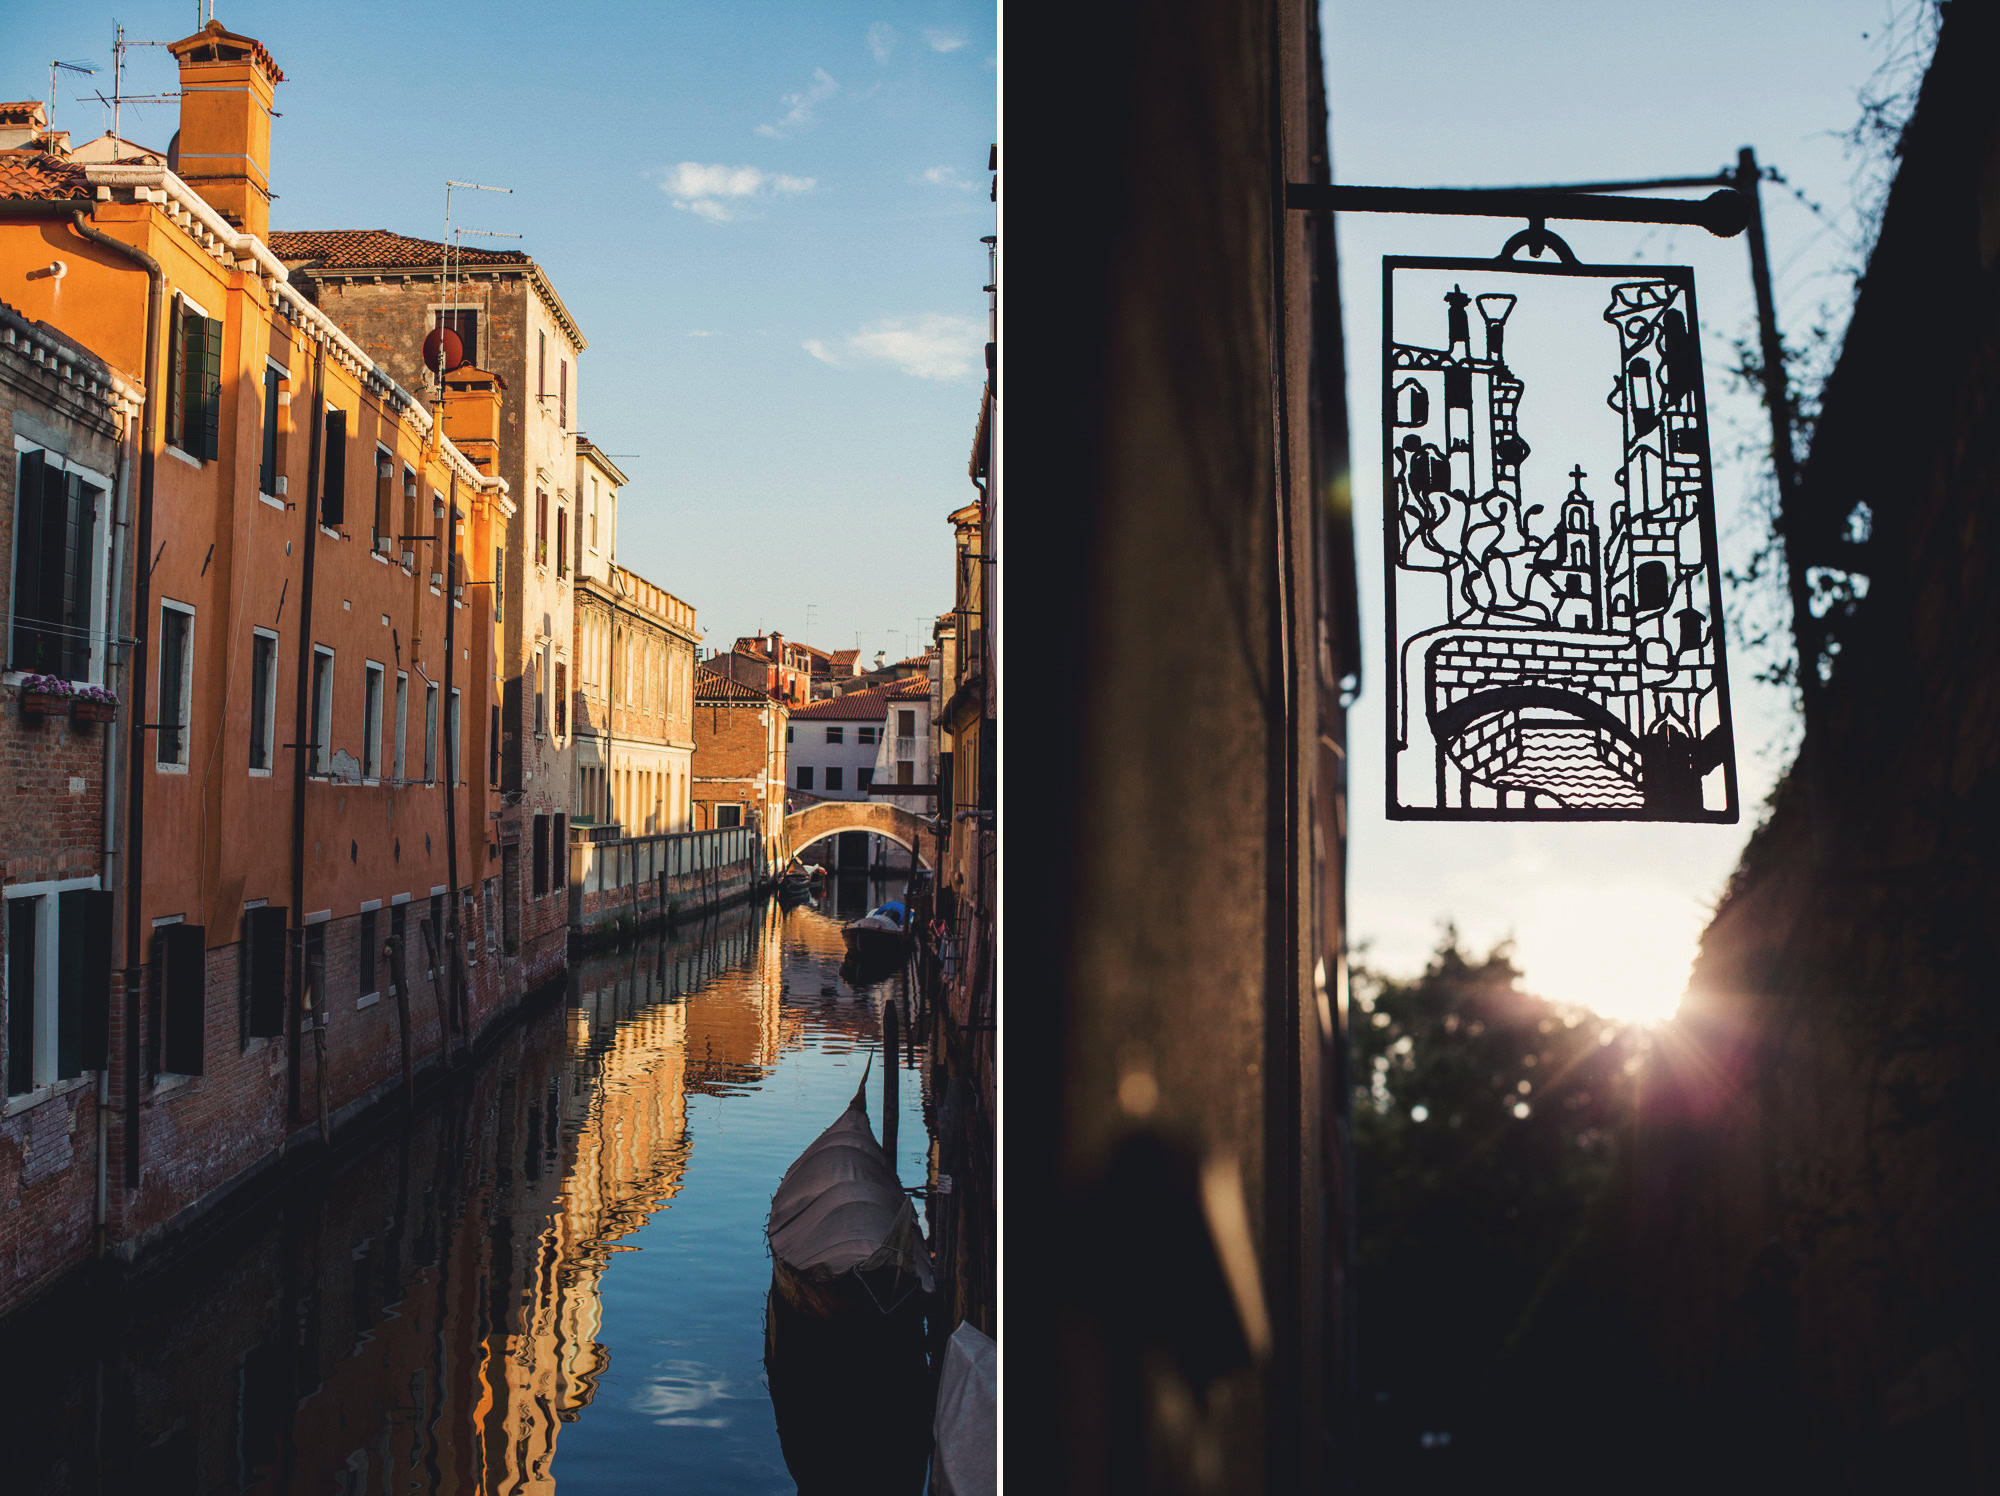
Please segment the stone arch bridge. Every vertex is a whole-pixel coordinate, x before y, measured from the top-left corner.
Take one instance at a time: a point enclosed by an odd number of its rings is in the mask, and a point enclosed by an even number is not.
[[[790,849],[795,855],[807,847],[845,831],[865,831],[882,837],[916,854],[920,866],[933,869],[936,839],[918,816],[885,802],[825,799],[790,814],[784,820]],[[928,838],[932,855],[927,855],[922,844]]]

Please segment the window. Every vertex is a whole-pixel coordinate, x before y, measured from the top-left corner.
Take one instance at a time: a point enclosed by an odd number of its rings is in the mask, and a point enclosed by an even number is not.
[[[407,720],[409,685],[407,672],[398,671],[397,676],[395,702],[393,776],[400,783],[406,779],[406,754]]]
[[[871,745],[877,743],[878,729],[872,726],[864,726],[857,729],[857,743],[864,745]]]
[[[105,487],[89,480],[97,475],[67,469],[62,459],[36,449],[19,453],[16,495],[16,522],[11,667],[78,680],[90,678],[92,667],[91,637],[98,619],[92,583],[96,560],[98,504]]]
[[[905,738],[914,737],[916,730],[915,723],[916,713],[912,710],[898,710],[898,735]]]
[[[831,726],[825,729],[825,739],[828,744],[842,744],[844,740],[844,728],[837,726]]]
[[[500,782],[501,712],[500,704],[495,703],[491,708],[491,724],[489,740],[489,783],[497,788]]]
[[[872,767],[858,767],[856,778],[856,788],[858,792],[865,794],[872,792],[874,771]]]
[[[439,686],[434,683],[427,683],[425,703],[425,739],[424,782],[435,783],[437,776]]]
[[[548,559],[548,496],[544,490],[536,488],[536,542],[535,559],[538,567],[546,567]]]
[[[154,929],[149,989],[153,999],[152,1058],[155,1073],[197,1075],[203,1072],[205,1024],[205,927],[180,923]]]
[[[786,741],[789,746],[794,740],[795,728],[789,724],[786,729]]]
[[[380,664],[368,660],[364,665],[364,702],[362,772],[364,782],[378,781],[381,775],[381,740],[384,670]]]
[[[110,923],[111,894],[92,887],[45,884],[32,894],[24,884],[8,889],[5,978],[7,1017],[5,1033],[7,1095],[16,1096],[106,1065],[112,938]]]
[[[444,494],[433,489],[431,512],[433,544],[431,570],[442,575],[447,569],[448,552],[447,507]],[[455,511],[450,515],[454,524],[462,519],[462,515]]]
[[[402,550],[405,565],[409,565],[414,558],[415,536],[421,534],[417,509],[418,488],[416,473],[412,467],[405,465],[402,471],[403,493],[402,513],[403,519],[395,541]]]
[[[716,828],[723,829],[740,827],[743,823],[741,804],[719,804],[716,808]]]
[[[391,454],[385,449],[378,447],[376,458],[376,479],[373,522],[373,550],[386,555],[392,551],[394,543],[392,524],[392,489],[394,466]]]
[[[595,554],[599,551],[598,526],[599,483],[596,478],[592,476],[590,491],[588,542],[591,553]]]
[[[456,785],[463,783],[461,747],[461,691],[454,687],[447,704],[447,726],[446,741],[451,784]]]
[[[544,896],[548,890],[550,835],[549,816],[537,814],[533,819],[533,896],[539,899]]]
[[[209,461],[217,455],[221,379],[222,323],[209,318],[191,303],[177,297],[172,322],[172,346],[169,363],[167,441],[189,456]]]
[[[568,731],[567,718],[568,694],[566,661],[558,661],[555,666],[555,686],[554,691],[556,736],[560,740],[566,738]]]
[[[520,911],[521,895],[520,872],[520,849],[518,844],[502,846],[502,926],[504,950],[508,956],[516,956],[520,947]]]
[[[454,307],[435,310],[435,326],[454,332],[460,340],[462,357],[465,363],[474,365],[478,363],[479,341],[478,308]]]
[[[312,723],[311,744],[313,773],[323,776],[330,772],[332,719],[334,650],[316,645],[314,649],[312,691]]]
[[[322,492],[320,498],[320,523],[331,528],[344,525],[345,459],[347,440],[347,416],[344,410],[330,409],[324,414]]]
[[[568,889],[568,816],[557,812],[552,819],[552,834],[550,879],[552,892],[566,894]]]
[[[796,788],[811,791],[814,787],[814,769],[810,766],[799,766],[796,771]]]
[[[284,1001],[286,982],[286,935],[289,910],[265,906],[245,911],[243,918],[243,946],[239,968],[241,972],[243,1037],[245,1044],[249,1039],[278,1036],[284,1032]]]
[[[358,984],[357,999],[365,999],[379,995],[376,966],[379,947],[377,921],[378,910],[370,909],[361,912],[359,922],[359,937],[357,959]]]
[[[252,641],[249,768],[254,772],[267,773],[271,772],[276,691],[277,635],[262,629],[253,629]]]
[[[279,453],[278,448],[278,422],[280,383],[283,377],[277,369],[267,364],[264,371],[263,428],[260,470],[260,491],[267,495],[275,495],[277,491]]]
[[[157,762],[160,766],[186,768],[189,752],[189,703],[192,681],[191,634],[194,611],[178,603],[162,602],[160,620],[159,708],[157,742]]]
[[[1642,563],[1637,569],[1636,577],[1637,589],[1637,606],[1643,610],[1665,608],[1670,598],[1670,585],[1667,565],[1659,561],[1653,560]]]
[[[914,764],[912,760],[902,759],[897,761],[897,784],[905,786],[914,784]]]
[[[568,372],[567,362],[559,358],[558,362],[559,372],[559,388],[558,421],[560,429],[567,430]]]
[[[505,590],[504,547],[496,546],[494,550],[494,562],[492,575],[494,604],[494,621],[498,623],[504,620],[504,594]]]
[[[559,505],[557,509],[556,530],[557,562],[556,570],[559,578],[569,577],[567,510]]]
[[[484,882],[482,888],[482,912],[487,951],[497,953],[500,948],[500,929],[496,914],[496,906],[498,890],[498,879],[489,877]]]
[[[535,652],[533,666],[535,693],[534,731],[538,737],[545,736],[547,728],[547,650],[539,647]]]
[[[583,555],[584,545],[584,518],[582,505],[578,504],[575,511],[575,560],[580,563]]]
[[[844,787],[844,769],[839,766],[828,766],[825,771],[825,781],[824,788],[828,791],[842,791]]]

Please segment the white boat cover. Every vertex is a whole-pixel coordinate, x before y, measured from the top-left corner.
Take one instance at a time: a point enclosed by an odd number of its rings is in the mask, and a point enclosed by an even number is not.
[[[909,1277],[928,1294],[934,1286],[931,1262],[912,1205],[869,1124],[864,1100],[864,1086],[840,1117],[796,1158],[774,1194],[767,1232],[772,1252],[794,1271],[812,1281],[827,1282],[851,1271],[875,1276],[880,1269]]]
[[[932,1496],[989,1496],[997,1490],[996,1432],[997,1347],[994,1341],[968,1322],[961,1322],[948,1342],[943,1361],[933,1427],[935,1444],[931,1477]]]

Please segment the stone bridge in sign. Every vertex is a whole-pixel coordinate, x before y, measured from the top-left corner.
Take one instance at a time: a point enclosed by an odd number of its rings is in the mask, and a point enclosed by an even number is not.
[[[791,851],[795,854],[818,842],[847,831],[863,831],[878,835],[916,854],[920,866],[934,868],[934,858],[923,851],[922,840],[928,835],[935,850],[935,836],[916,815],[887,803],[856,800],[824,800],[787,815],[784,823]]]

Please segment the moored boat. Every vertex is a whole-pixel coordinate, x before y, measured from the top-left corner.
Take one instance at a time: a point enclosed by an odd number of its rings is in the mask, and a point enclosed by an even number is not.
[[[868,914],[843,926],[843,935],[850,953],[860,961],[873,965],[885,960],[898,965],[911,944],[907,906],[901,900],[889,900]]]

